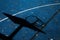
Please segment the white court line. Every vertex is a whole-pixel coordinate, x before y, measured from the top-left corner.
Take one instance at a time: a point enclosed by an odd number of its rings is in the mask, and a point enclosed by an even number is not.
[[[48,4],[40,6],[38,6],[31,8],[21,11],[17,12],[18,13],[13,14],[13,16],[26,12],[32,10],[40,8],[49,6],[60,5],[60,3],[55,3],[51,4]],[[8,17],[4,18],[1,20],[0,21],[1,22],[2,22],[8,19]]]

